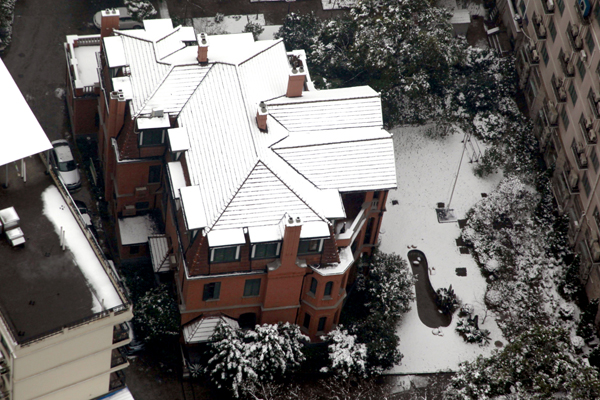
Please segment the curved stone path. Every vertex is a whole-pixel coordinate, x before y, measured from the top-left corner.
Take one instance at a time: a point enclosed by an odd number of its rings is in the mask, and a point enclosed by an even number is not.
[[[436,295],[430,283],[428,265],[427,260],[423,252],[416,250],[410,250],[407,256],[414,276],[418,279],[415,285],[417,308],[419,317],[422,323],[431,328],[445,327],[450,325],[452,319],[451,315],[442,314],[439,310],[435,302]]]

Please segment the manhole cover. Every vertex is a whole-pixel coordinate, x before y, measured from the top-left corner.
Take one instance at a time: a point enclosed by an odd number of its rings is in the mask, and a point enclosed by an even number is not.
[[[467,269],[463,267],[459,268],[457,268],[455,269],[457,277],[458,276],[464,277],[467,276]]]

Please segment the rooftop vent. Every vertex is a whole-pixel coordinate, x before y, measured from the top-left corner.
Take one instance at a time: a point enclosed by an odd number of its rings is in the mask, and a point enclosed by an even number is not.
[[[267,107],[265,103],[261,101],[258,108],[256,117],[258,128],[262,131],[266,132],[267,130],[267,118],[268,114]]]
[[[208,46],[209,46],[207,34],[203,32],[198,35],[198,62],[201,64],[207,64],[208,62]]]

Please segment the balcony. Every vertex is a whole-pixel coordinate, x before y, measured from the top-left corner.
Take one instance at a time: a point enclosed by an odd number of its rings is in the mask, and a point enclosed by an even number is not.
[[[563,103],[567,101],[567,92],[565,86],[565,78],[563,77],[559,77],[557,78],[553,75],[551,79],[552,87],[554,91],[555,96],[558,103]]]
[[[111,369],[116,367],[121,366],[128,363],[126,355],[122,352],[120,348],[117,348],[112,350],[111,357]]]
[[[574,2],[575,14],[577,15],[579,22],[583,25],[588,25],[591,23],[592,9],[592,5],[590,0],[580,0]]]
[[[579,125],[582,135],[585,139],[586,145],[593,145],[597,144],[597,134],[592,122],[591,119],[587,118],[582,115],[582,116],[579,122]]]
[[[579,176],[575,171],[571,169],[572,170],[563,170],[561,176],[562,182],[567,188],[570,194],[579,194]]]
[[[125,383],[125,376],[123,372],[121,371],[111,372],[110,376],[109,391],[112,391],[124,388],[126,386]]]
[[[550,143],[552,139],[552,135],[555,128],[552,128],[548,126],[545,126],[541,131],[539,138],[540,149],[543,151]]]
[[[540,112],[540,116],[545,126],[550,126],[554,127],[558,126],[558,117],[559,115],[557,110],[556,105],[553,101],[545,101],[543,106]]]
[[[528,59],[528,63],[532,66],[539,65],[540,59],[540,55],[536,45],[533,41],[530,41],[526,47],[526,54]]]
[[[130,339],[129,336],[129,331],[126,324],[125,323],[114,326],[113,331],[113,344],[116,344]]]
[[[361,230],[367,218],[367,215],[370,210],[371,202],[367,203],[365,202],[357,215],[353,218],[346,218],[346,219],[337,221],[335,225],[335,236],[337,247],[346,247],[352,244]],[[370,206],[365,207],[366,203]]]
[[[600,93],[595,91],[591,88],[590,90],[587,97],[590,108],[595,119],[600,119]]]
[[[9,367],[7,362],[5,358],[0,354],[0,376],[9,372]]]
[[[546,14],[554,14],[555,8],[555,4],[554,0],[541,0],[542,5]]]
[[[583,49],[583,39],[582,30],[579,24],[575,23],[576,24],[569,24],[567,30],[567,36],[571,45],[571,46],[574,51],[578,51]]]
[[[584,146],[579,142],[576,142],[575,139],[572,143],[571,148],[578,167],[580,170],[587,169],[588,165],[588,161]]]

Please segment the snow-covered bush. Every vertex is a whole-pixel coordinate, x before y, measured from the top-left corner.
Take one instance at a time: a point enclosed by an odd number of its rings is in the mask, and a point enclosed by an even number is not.
[[[584,361],[571,355],[573,351],[568,335],[565,331],[558,328],[534,325],[509,344],[501,351],[495,351],[491,357],[485,358],[481,356],[473,362],[462,363],[444,395],[445,400],[485,400],[518,394],[519,399],[565,398],[585,400],[600,398],[600,382],[596,369],[588,366]]]
[[[134,20],[141,21],[151,18],[157,15],[157,11],[149,0],[124,0],[124,4],[132,15]]]
[[[577,335],[582,337],[584,340],[589,341],[593,340],[596,336],[596,331],[597,327],[595,322],[598,311],[599,299],[595,299],[590,301],[584,309],[579,322],[577,329]]]
[[[463,338],[466,342],[471,343],[476,343],[482,346],[488,345],[490,341],[490,331],[485,329],[480,329],[478,325],[478,316],[472,317],[468,316],[459,318],[455,329]]]
[[[14,17],[14,12],[15,0],[2,0],[0,3],[0,52],[6,48],[10,44],[12,37],[12,25]]]
[[[257,38],[264,32],[264,28],[260,23],[256,22],[251,22],[251,21],[246,24],[244,28],[244,32],[251,33],[252,33],[253,37],[255,41],[259,39]]]
[[[369,373],[377,373],[389,368],[401,361],[402,356],[398,349],[399,339],[395,332],[396,328],[402,317],[410,308],[410,304],[414,297],[412,286],[415,280],[405,260],[398,255],[376,252],[362,264],[363,273],[358,276],[355,288],[350,292],[341,316],[341,321],[347,328],[349,333],[357,336],[357,342],[367,345],[367,368]]]
[[[150,290],[143,296],[138,301],[134,308],[134,316],[133,320],[134,324],[139,330],[142,339],[146,342],[159,342],[168,337],[175,337],[179,335],[180,322],[179,311],[175,301],[167,289],[167,285],[163,285]]]
[[[220,324],[213,335],[207,351],[208,359],[204,371],[218,388],[230,390],[234,397],[239,397],[247,392],[258,392],[284,376],[288,372],[298,367],[305,357],[302,351],[302,342],[309,341],[308,337],[301,334],[298,326],[286,323],[285,324],[256,326],[255,330],[246,331],[233,328],[227,324]]]
[[[442,313],[450,315],[458,308],[459,302],[453,289],[451,284],[448,288],[441,288],[437,289],[436,294],[436,304]]]
[[[347,331],[339,327],[334,330],[330,331],[328,335],[320,337],[323,341],[327,342],[329,355],[329,366],[321,369],[322,373],[332,373],[346,379],[353,375],[364,376],[366,372],[366,366],[367,350],[366,345],[356,342],[356,335],[349,335]]]

